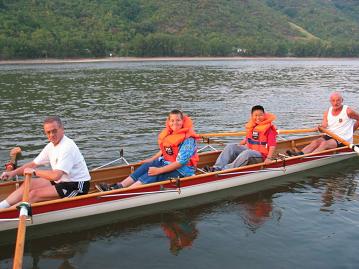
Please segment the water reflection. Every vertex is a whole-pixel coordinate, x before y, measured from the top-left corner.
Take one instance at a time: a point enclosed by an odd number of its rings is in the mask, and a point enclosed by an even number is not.
[[[271,198],[261,198],[263,199],[254,200],[250,200],[240,204],[240,208],[242,217],[245,223],[251,231],[255,232],[256,230],[262,226],[265,222],[266,221],[271,219],[272,217],[272,211],[273,209],[272,202]]]
[[[311,181],[309,184],[319,191],[321,192],[321,200],[322,204],[319,210],[326,212],[334,212],[335,208],[334,205],[338,202],[342,202],[345,200],[350,200],[357,199],[357,194],[356,194],[358,182],[356,178],[356,174],[348,173],[343,174],[342,173],[334,175],[336,177],[316,177],[314,176],[310,177]]]
[[[35,256],[38,254],[34,253],[33,254],[33,263],[31,268],[34,269],[40,269],[40,261],[45,260],[51,260],[53,264],[56,263],[56,266],[52,268],[65,269],[73,269],[78,267],[72,265],[70,261],[73,257],[74,258],[77,252],[81,252],[81,247],[77,246],[76,249],[71,245],[64,245],[60,247],[52,250],[44,251],[45,252],[39,254],[39,256]],[[42,268],[46,268],[43,265]],[[85,251],[87,250],[86,248]]]
[[[174,255],[178,255],[181,250],[185,248],[189,248],[193,246],[193,241],[198,237],[199,232],[196,226],[195,222],[188,218],[184,213],[185,212],[181,212],[176,214],[170,215],[166,215],[166,216],[161,224],[164,233],[170,241],[169,248],[170,252]]]

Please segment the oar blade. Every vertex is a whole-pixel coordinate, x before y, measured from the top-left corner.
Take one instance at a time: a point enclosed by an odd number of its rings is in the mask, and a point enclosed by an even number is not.
[[[18,228],[16,244],[14,258],[13,269],[21,269],[22,267],[24,248],[25,244],[26,226],[26,220],[28,215],[28,211],[25,209],[26,210],[21,209],[20,212]],[[22,202],[24,203],[28,203],[29,199],[29,192],[30,186],[31,174],[26,174],[25,176],[23,196]]]
[[[359,154],[359,147],[355,145],[351,148],[358,154]]]

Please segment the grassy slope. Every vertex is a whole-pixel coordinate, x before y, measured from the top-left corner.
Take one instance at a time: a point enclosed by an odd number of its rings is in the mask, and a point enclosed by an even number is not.
[[[359,2],[355,1],[339,0],[335,1],[321,0],[303,0],[299,1],[295,0],[266,0],[267,4],[275,10],[287,15],[290,20],[307,31],[324,40],[335,40],[339,39],[344,40],[346,39],[359,40]]]
[[[163,1],[155,0],[156,4],[158,8],[154,14],[152,14],[151,19],[157,25],[157,29],[162,32],[177,34],[192,33],[198,36],[205,36],[214,33],[219,33],[236,38],[237,37],[253,37],[260,36],[264,38],[280,38],[284,39],[291,36],[295,36],[299,33],[295,29],[291,29],[288,24],[286,17],[281,15],[279,12],[267,7],[262,1],[258,0],[243,1],[233,0],[222,1],[214,0],[197,0],[182,1],[168,0],[164,6]],[[147,0],[143,0],[142,3],[145,8]]]

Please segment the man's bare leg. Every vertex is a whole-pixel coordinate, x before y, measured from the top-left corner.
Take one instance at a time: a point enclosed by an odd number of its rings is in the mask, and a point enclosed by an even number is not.
[[[321,143],[327,141],[323,138],[321,137],[317,139],[312,141],[311,143],[302,149],[302,151],[305,155],[306,154],[310,153],[316,150],[321,144]]]
[[[30,189],[29,194],[30,198],[30,202],[33,202],[30,196],[34,196],[36,194],[30,194],[33,192],[41,189],[45,189],[51,187],[53,188],[56,193],[57,197],[58,196],[57,192],[54,186],[51,185],[50,181],[42,178],[35,178],[30,181]],[[14,205],[18,203],[22,200],[24,187],[23,183],[18,189],[13,192],[5,199],[8,203],[10,206]],[[41,196],[41,191],[39,191],[39,192]]]

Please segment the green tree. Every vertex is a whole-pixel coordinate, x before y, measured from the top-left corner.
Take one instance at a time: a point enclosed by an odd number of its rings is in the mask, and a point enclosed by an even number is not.
[[[230,41],[226,37],[222,35],[215,34],[210,36],[208,43],[208,54],[211,56],[229,56],[232,52],[232,45]]]
[[[31,35],[31,40],[30,42],[31,46],[35,52],[35,53],[41,57],[45,57],[46,58],[50,55],[54,55],[53,50],[55,42],[54,35],[53,37],[52,33],[44,29],[36,29]]]

